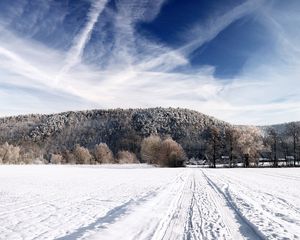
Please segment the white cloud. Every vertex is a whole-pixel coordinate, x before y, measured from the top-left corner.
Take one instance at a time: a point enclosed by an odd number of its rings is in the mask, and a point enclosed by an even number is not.
[[[234,8],[229,12],[203,23],[196,24],[192,30],[186,33],[186,44],[175,49],[141,35],[135,31],[135,24],[141,21],[150,21],[158,15],[164,1],[118,1],[117,9],[110,12],[109,19],[113,24],[113,36],[108,49],[103,37],[105,29],[99,22],[106,5],[106,0],[95,2],[88,15],[87,23],[76,37],[71,48],[67,53],[50,48],[31,40],[26,40],[5,30],[1,30],[0,43],[0,84],[4,83],[17,88],[37,89],[48,94],[57,93],[49,99],[35,98],[33,91],[31,99],[29,92],[16,91],[13,102],[5,101],[13,107],[23,112],[55,112],[63,110],[87,108],[145,107],[168,106],[190,108],[235,123],[265,124],[300,119],[300,98],[296,96],[300,89],[299,78],[300,74],[299,65],[300,59],[299,50],[300,31],[295,29],[299,19],[297,12],[289,11],[292,15],[282,18],[279,14],[281,10],[262,1],[248,1]],[[236,20],[253,13],[257,15],[260,22],[265,26],[266,34],[272,34],[274,49],[269,53],[261,52],[253,53],[241,73],[233,79],[223,80],[214,77],[214,68],[210,66],[179,73],[172,71],[180,66],[189,67],[189,54],[207,42],[211,40]],[[96,26],[99,34],[98,48],[109,54],[94,65],[88,65],[82,59],[85,48]],[[23,104],[17,102],[16,94],[20,94],[20,99],[27,99],[30,108],[25,108]],[[7,115],[8,108],[0,107],[1,115]],[[2,92],[0,99],[4,100],[9,96],[6,91]],[[77,106],[72,103],[75,95],[78,99]],[[50,102],[57,102],[61,99],[59,108]],[[32,104],[29,103],[33,97]]]

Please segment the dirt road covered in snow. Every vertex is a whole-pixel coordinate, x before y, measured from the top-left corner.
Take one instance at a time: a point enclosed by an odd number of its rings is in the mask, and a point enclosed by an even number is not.
[[[300,239],[300,202],[299,197],[300,169],[211,169],[189,168],[175,169],[147,168],[138,166],[126,167],[98,167],[56,166],[0,166],[0,239],[59,239],[63,240],[84,239],[265,239]]]

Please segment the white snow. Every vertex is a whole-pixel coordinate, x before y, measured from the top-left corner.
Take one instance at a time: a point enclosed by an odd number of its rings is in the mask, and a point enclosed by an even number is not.
[[[97,167],[87,166],[0,166],[0,239],[10,240],[25,239],[59,239],[63,240],[84,239],[155,239],[294,239],[300,239],[300,169],[216,169],[182,168],[173,169],[165,168],[153,168],[142,165],[115,165]]]

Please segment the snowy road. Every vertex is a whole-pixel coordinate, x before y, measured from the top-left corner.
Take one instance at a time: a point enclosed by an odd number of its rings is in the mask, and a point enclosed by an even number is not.
[[[59,166],[0,166],[0,239],[59,239],[63,240],[88,239],[199,239],[300,239],[300,202],[299,197],[300,169],[201,169],[197,168],[175,169],[168,169],[137,167],[97,167]]]

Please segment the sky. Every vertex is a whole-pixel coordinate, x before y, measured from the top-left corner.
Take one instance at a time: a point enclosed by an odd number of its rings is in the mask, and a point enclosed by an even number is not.
[[[52,113],[73,110],[123,108],[174,107],[186,108],[195,110],[235,124],[246,124],[265,125],[300,120],[300,0],[103,0],[0,0],[0,116],[6,116],[33,113]]]

